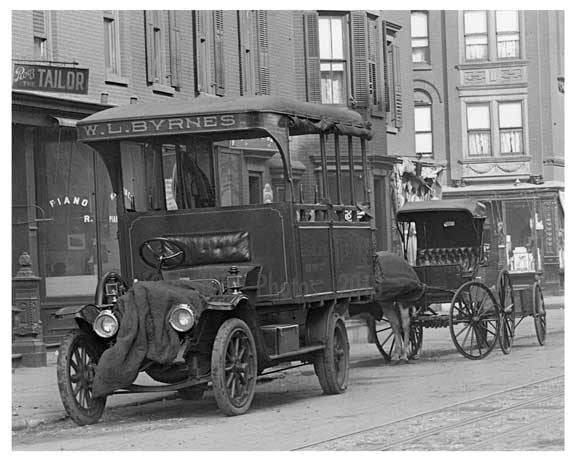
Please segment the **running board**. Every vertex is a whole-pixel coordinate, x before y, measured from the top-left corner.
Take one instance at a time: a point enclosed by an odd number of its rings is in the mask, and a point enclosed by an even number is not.
[[[205,384],[210,382],[210,376],[208,375],[203,378],[193,379],[188,380],[178,383],[173,384],[157,385],[141,385],[133,384],[127,387],[114,392],[113,395],[135,393],[158,392],[166,392],[173,391],[201,384]]]
[[[282,354],[274,355],[270,355],[269,358],[271,361],[275,361],[287,358],[292,358],[296,356],[301,356],[305,355],[325,349],[325,345],[313,345],[315,346],[310,346],[298,349],[298,350],[287,352]]]

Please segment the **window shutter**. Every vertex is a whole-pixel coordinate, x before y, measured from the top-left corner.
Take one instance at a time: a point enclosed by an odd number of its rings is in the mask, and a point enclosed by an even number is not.
[[[32,10],[33,33],[35,37],[46,38],[46,25],[45,10]]]
[[[367,18],[366,13],[362,11],[351,11],[351,18],[352,54],[352,69],[353,95],[356,102],[356,107],[367,108],[369,104],[370,97],[369,92],[368,53]]]
[[[215,10],[213,13],[214,35],[214,80],[215,94],[223,97],[225,93],[224,62],[224,37],[223,10]]]
[[[321,79],[320,70],[319,39],[318,12],[304,12],[305,67],[306,83],[307,101],[317,103],[321,103]]]
[[[370,103],[374,106],[377,111],[382,111],[382,83],[380,61],[378,35],[378,22],[373,19],[369,19],[368,24],[369,52],[368,60],[370,76],[370,95],[371,99]]]
[[[149,84],[154,84],[154,66],[155,54],[153,38],[155,21],[155,11],[146,10],[144,13],[145,19],[145,28],[146,50],[146,60],[147,82]]]
[[[268,24],[267,11],[259,10],[261,11],[257,11],[257,34],[258,56],[258,77],[259,83],[258,94],[263,95],[270,95],[270,79],[269,56]]]
[[[176,88],[180,88],[181,83],[180,71],[181,67],[181,54],[179,48],[180,36],[180,32],[177,26],[176,19],[176,12],[172,10],[169,13],[169,28],[170,72],[170,85]]]
[[[384,106],[383,110],[387,113],[391,113],[391,103],[390,95],[391,77],[390,73],[391,63],[391,58],[389,55],[389,49],[390,45],[388,43],[387,38],[386,21],[382,21],[382,32],[383,54],[383,62],[384,84],[383,92]]]
[[[243,96],[250,94],[248,88],[248,55],[251,50],[251,46],[249,38],[249,31],[250,23],[248,18],[249,12],[245,10],[237,10],[238,32],[239,67],[240,95]]]
[[[403,120],[402,115],[402,94],[400,74],[400,59],[399,46],[392,44],[392,52],[394,67],[394,101],[395,105],[394,109],[395,113],[395,124],[396,128],[401,128]]]
[[[205,11],[194,11],[194,17],[195,39],[194,45],[195,49],[195,62],[196,92],[199,94],[208,92],[207,73],[206,69],[208,65],[206,47],[207,49],[207,38],[206,13]]]

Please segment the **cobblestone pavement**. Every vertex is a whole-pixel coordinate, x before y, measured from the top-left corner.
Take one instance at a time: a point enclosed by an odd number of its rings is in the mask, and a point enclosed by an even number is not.
[[[487,396],[390,423],[328,441],[307,446],[301,449],[314,450],[445,450],[447,446],[452,450],[503,450],[526,449],[526,444],[537,449],[557,450],[563,447],[564,375],[518,387]],[[550,436],[550,429],[543,433],[540,428],[551,423],[558,427],[557,437]]]

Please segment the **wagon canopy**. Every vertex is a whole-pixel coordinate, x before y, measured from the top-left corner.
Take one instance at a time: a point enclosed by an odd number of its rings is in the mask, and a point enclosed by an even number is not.
[[[262,131],[273,132],[278,118],[266,119],[265,114],[276,114],[281,116],[281,124],[288,128],[290,136],[319,133],[335,133],[370,139],[372,135],[369,122],[365,122],[360,114],[350,109],[303,102],[289,98],[273,96],[235,97],[223,97],[202,96],[192,100],[180,102],[130,104],[105,110],[92,115],[78,122],[79,139],[88,142],[136,137],[140,137],[207,132],[243,132],[242,137],[262,137]]]
[[[436,200],[413,202],[409,202],[401,207],[397,214],[398,221],[415,221],[437,213],[448,212],[460,212],[472,218],[486,218],[486,208],[483,204],[472,199],[460,199],[456,200]]]

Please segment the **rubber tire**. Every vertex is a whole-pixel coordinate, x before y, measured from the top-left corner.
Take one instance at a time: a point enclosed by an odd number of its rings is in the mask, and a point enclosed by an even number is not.
[[[316,354],[314,361],[314,368],[323,392],[328,395],[340,394],[346,391],[348,385],[350,354],[350,348],[345,325],[342,319],[333,315],[329,320],[328,331],[328,336],[325,349]],[[342,363],[338,363],[341,359]]]
[[[92,360],[96,366],[104,348],[92,337],[87,333],[79,329],[71,331],[60,345],[57,362],[57,378],[60,395],[63,405],[67,413],[74,422],[80,426],[89,425],[98,422],[104,410],[106,402],[106,397],[101,397],[96,399],[90,398],[88,393],[88,409],[81,406],[74,396],[71,379],[71,360],[79,346],[83,346],[91,360]],[[93,377],[93,370],[88,372],[91,377],[86,384],[90,390]]]
[[[194,401],[202,399],[204,394],[207,389],[207,384],[201,384],[194,386],[185,388],[177,390],[178,396],[184,400]]]
[[[211,361],[211,373],[214,395],[218,406],[223,413],[228,416],[235,416],[243,414],[248,410],[253,400],[257,378],[257,354],[255,342],[252,332],[246,323],[242,320],[238,318],[232,318],[225,321],[220,327],[218,331],[213,345]],[[247,394],[241,403],[235,403],[228,394],[226,369],[227,351],[231,339],[239,332],[246,337],[249,346],[248,355],[249,364],[247,373],[248,377],[248,383]]]

